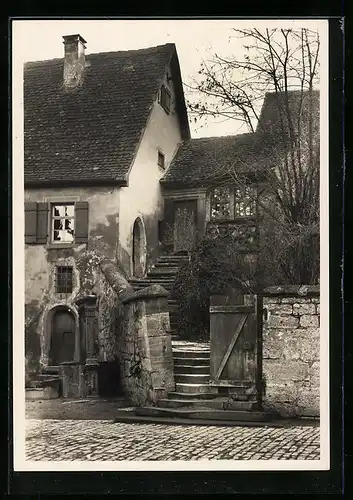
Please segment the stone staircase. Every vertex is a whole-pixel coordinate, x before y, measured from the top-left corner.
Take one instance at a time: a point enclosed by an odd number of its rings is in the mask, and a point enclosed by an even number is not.
[[[61,396],[61,380],[59,375],[59,371],[58,367],[44,367],[42,371],[38,376],[36,380],[30,382],[29,387],[26,387],[26,399],[55,399]]]
[[[261,411],[257,403],[253,385],[249,382],[240,382],[236,384],[227,384],[220,386],[210,385],[210,350],[208,344],[192,343],[173,341],[173,348],[174,372],[176,386],[174,392],[170,392],[166,399],[160,399],[157,407],[140,407],[135,409],[135,415],[145,417],[167,417],[188,419],[221,420],[247,422],[263,422],[269,419],[268,415]]]
[[[137,291],[152,285],[157,284],[163,286],[169,293],[173,286],[180,266],[188,261],[188,255],[164,255],[160,256],[144,278],[131,278],[129,281],[133,288]],[[169,296],[168,303],[172,340],[176,340],[179,338],[177,333],[179,313],[179,304],[177,300]]]

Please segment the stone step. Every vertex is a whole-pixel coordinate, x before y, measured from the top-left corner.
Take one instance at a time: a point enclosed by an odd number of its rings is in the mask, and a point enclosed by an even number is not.
[[[45,366],[47,367],[43,367],[42,372],[44,374],[59,374],[59,366]]]
[[[217,420],[224,420],[245,421],[243,422],[269,421],[271,416],[263,412],[257,411],[221,410],[213,409],[195,409],[177,408],[145,407],[135,408],[135,414],[142,416],[160,416],[181,417],[196,420],[200,419]]]
[[[168,308],[170,313],[179,313],[179,304],[171,303],[168,302]]]
[[[147,273],[147,277],[166,275],[166,276],[171,275],[174,277],[178,272],[178,267],[166,266],[161,267],[157,267],[153,266],[149,272]]]
[[[173,358],[174,366],[178,366],[187,364],[188,365],[200,365],[207,366],[209,369],[210,363],[210,358],[205,356],[201,357],[189,357],[191,358],[186,357],[182,357],[174,356],[174,354],[173,353]]]
[[[59,374],[45,373],[41,373],[36,377],[38,377],[38,381],[45,382],[55,382],[58,380],[60,380],[60,378]]]
[[[200,374],[184,373],[174,374],[175,382],[177,383],[181,382],[182,383],[192,383],[190,384],[199,383],[201,384],[206,383],[204,384],[209,383],[210,378],[210,374]]]
[[[214,394],[218,394],[218,390],[208,384],[204,383],[190,383],[176,382],[175,387],[175,392],[192,393],[201,393]]]
[[[145,277],[147,278],[132,278],[129,280],[131,285],[144,285],[149,286],[154,284],[171,285],[174,283],[174,279],[159,277],[149,278]]]
[[[177,374],[189,373],[192,374],[205,374],[210,375],[210,369],[209,365],[205,364],[204,365],[190,364],[174,364],[174,373]]]
[[[172,254],[170,255],[162,255],[158,257],[157,261],[160,262],[164,262],[173,260],[178,261],[186,261],[186,263],[189,259],[187,255],[178,255]]]
[[[176,358],[186,358],[191,359],[193,358],[206,359],[210,360],[210,352],[206,350],[183,350],[173,347],[173,356]]]
[[[171,399],[194,399],[192,400],[199,399],[213,399],[219,397],[218,393],[200,392],[178,392],[175,391],[168,393],[167,397]]]
[[[166,268],[175,268],[178,272],[181,263],[183,262],[181,261],[163,261],[157,260],[157,262],[151,267],[154,268],[161,268],[159,269]]]
[[[161,399],[158,402],[158,406],[162,408],[183,408],[210,409],[226,410],[249,411],[253,411],[258,409],[258,404],[255,402],[248,402],[230,401],[229,399],[217,397],[218,398],[206,399],[181,398],[179,399],[175,398]]]
[[[55,399],[59,398],[59,391],[54,388],[50,386],[46,386],[48,387],[44,387],[26,388],[25,393],[25,398],[29,400],[40,400]]]

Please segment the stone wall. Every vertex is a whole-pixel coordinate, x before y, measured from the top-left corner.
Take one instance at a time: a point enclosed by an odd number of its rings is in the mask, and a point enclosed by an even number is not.
[[[265,384],[264,409],[276,412],[285,417],[305,416],[320,417],[320,379],[319,375],[320,363],[320,302],[318,286],[288,286],[286,287],[270,287],[265,290],[264,299],[265,316],[263,332],[263,373]]]
[[[118,346],[118,356],[121,368],[121,376],[124,394],[131,403],[138,406],[155,404],[159,398],[164,397],[175,388],[174,379],[172,349],[171,336],[169,332],[169,316],[167,304],[167,292],[157,284],[137,292],[124,300],[124,325],[117,338]]]

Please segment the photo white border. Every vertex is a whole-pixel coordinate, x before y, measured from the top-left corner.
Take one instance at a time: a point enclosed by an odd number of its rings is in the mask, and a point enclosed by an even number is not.
[[[241,471],[328,470],[330,466],[329,391],[329,228],[329,149],[328,110],[329,102],[328,45],[329,41],[328,20],[311,18],[297,20],[276,19],[267,20],[256,18],[246,20],[234,18],[234,23],[258,23],[265,22],[267,27],[274,24],[281,27],[305,24],[305,20],[316,21],[320,36],[320,158],[320,322],[320,460],[213,460],[191,461],[63,461],[29,461],[25,459],[25,399],[24,298],[24,189],[23,112],[23,62],[19,55],[26,41],[21,35],[20,23],[28,22],[22,19],[12,21],[12,149],[12,173],[13,199],[12,203],[13,229],[13,455],[15,471],[150,471],[181,471],[190,470],[219,471],[224,470]],[[219,18],[213,22],[223,22]],[[43,18],[42,22],[51,22]]]

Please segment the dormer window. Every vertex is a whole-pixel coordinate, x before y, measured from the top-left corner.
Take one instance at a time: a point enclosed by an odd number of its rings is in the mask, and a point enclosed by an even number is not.
[[[159,97],[159,102],[160,104],[168,114],[170,113],[171,105],[171,95],[168,89],[163,85],[161,86]]]
[[[163,169],[165,169],[165,155],[160,151],[158,151],[158,160],[157,158],[158,166],[159,166]]]

